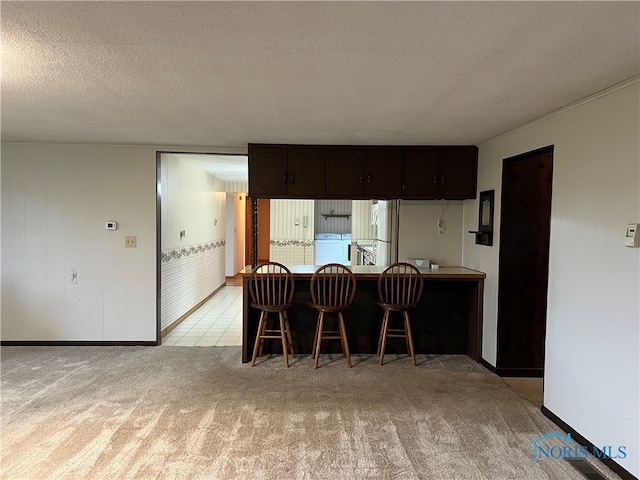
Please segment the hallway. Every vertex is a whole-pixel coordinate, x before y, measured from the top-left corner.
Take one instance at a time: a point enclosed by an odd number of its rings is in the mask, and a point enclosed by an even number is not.
[[[228,284],[196,311],[182,322],[162,339],[162,346],[241,346],[242,326],[242,286]]]

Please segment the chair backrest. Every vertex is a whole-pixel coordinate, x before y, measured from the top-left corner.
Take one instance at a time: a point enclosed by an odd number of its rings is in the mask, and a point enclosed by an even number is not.
[[[252,302],[255,306],[274,307],[291,305],[294,293],[294,284],[293,275],[287,267],[277,262],[268,262],[258,265],[252,272],[249,283],[249,287]]]
[[[378,281],[378,291],[381,303],[389,305],[402,306],[411,306],[417,304],[422,293],[423,285],[423,278],[420,271],[413,265],[406,263],[395,263],[386,268],[381,274]]]
[[[356,285],[355,276],[349,268],[343,265],[335,263],[331,263],[322,266],[317,269],[312,277],[310,285],[312,303],[316,305],[320,305],[328,307],[347,307],[351,305],[355,293]]]

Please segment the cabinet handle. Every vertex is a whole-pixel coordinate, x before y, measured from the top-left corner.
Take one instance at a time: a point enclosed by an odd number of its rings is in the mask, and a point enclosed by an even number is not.
[[[371,184],[371,175],[367,175],[367,184]]]
[[[363,183],[363,175],[360,175],[359,180],[359,184],[362,185]]]
[[[442,176],[441,179],[441,184],[445,184],[445,176]]]
[[[294,185],[295,181],[295,173],[292,173],[290,177],[290,185]]]
[[[433,183],[436,184],[437,184],[437,176],[434,176],[433,179]]]
[[[285,184],[286,186],[287,182],[287,172],[284,172],[283,177],[283,184]]]

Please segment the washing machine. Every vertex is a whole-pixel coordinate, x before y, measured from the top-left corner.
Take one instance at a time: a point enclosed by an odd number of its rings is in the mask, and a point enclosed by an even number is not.
[[[314,248],[314,265],[323,265],[329,263],[343,263],[344,257],[342,235],[334,233],[321,233],[314,236],[315,243]]]

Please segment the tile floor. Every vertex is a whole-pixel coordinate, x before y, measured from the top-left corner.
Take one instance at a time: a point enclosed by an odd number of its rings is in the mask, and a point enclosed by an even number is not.
[[[181,323],[162,339],[162,346],[218,346],[241,345],[242,325],[242,286],[233,286],[227,285],[217,293],[201,307]]]

